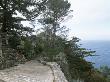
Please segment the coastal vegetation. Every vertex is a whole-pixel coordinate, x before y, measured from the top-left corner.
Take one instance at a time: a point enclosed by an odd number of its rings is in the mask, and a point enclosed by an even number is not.
[[[80,47],[82,46],[77,43],[81,40],[75,36],[74,35],[72,39],[68,39],[68,35],[67,34],[69,31],[67,26],[63,26],[61,25],[65,18],[69,16],[69,14],[74,10],[70,10],[71,4],[67,1],[69,0],[38,0],[40,1],[32,0],[0,0],[0,69],[2,69],[16,65],[19,63],[23,63],[30,60],[36,59],[40,61],[53,62],[57,62],[60,66],[66,77],[70,82],[74,79],[77,81],[92,82],[110,82],[109,78],[110,68],[106,67],[101,67],[99,70],[94,68],[93,63],[85,60],[85,57],[92,56],[95,51],[88,50],[84,48]],[[24,26],[21,22],[26,21],[31,23],[31,26]],[[39,22],[42,27],[36,31],[34,27],[40,27],[38,26],[40,25],[36,26],[36,22]],[[22,16],[19,15],[21,14]]]

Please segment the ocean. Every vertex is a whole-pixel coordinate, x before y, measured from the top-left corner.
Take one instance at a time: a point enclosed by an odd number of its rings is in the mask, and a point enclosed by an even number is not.
[[[110,68],[110,41],[82,41],[81,43],[83,48],[90,49],[97,52],[94,54],[98,56],[86,57],[85,59],[88,61],[90,61],[96,64],[93,65],[97,68],[99,68],[101,66],[109,66]]]

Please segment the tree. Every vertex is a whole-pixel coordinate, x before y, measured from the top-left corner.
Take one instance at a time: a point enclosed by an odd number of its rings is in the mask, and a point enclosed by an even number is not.
[[[85,78],[84,82],[110,82],[108,81],[107,81],[105,77],[104,77],[102,73],[94,69],[93,71],[92,69],[92,72],[90,76]]]
[[[65,28],[65,26],[61,27],[60,25],[62,20],[64,20],[65,17],[69,14],[70,10],[69,11],[70,6],[70,2],[69,4],[68,0],[48,0],[46,6],[46,10],[43,14],[42,17],[43,17],[40,21],[44,26],[45,33],[47,37],[47,40],[52,40],[49,42],[52,42],[50,46],[53,46],[54,48],[55,44],[56,36],[59,31],[63,32]],[[67,31],[66,29],[65,31]]]
[[[46,32],[43,32],[38,35],[37,36],[38,39],[36,43],[42,48],[42,53],[41,51],[40,56],[45,57],[48,59],[45,61],[54,61],[58,63],[59,63],[60,60],[60,62],[62,70],[68,79],[69,81],[71,76],[73,78],[71,79],[81,79],[79,80],[83,79],[83,80],[90,76],[92,72],[93,69],[94,71],[94,67],[93,67],[91,62],[86,61],[84,58],[88,56],[92,56],[92,54],[96,51],[88,51],[87,49],[83,48],[82,48],[76,43],[79,42],[80,39],[79,39],[75,37],[74,36],[72,40],[68,40],[63,38],[60,36],[56,36],[57,40],[55,40],[55,48],[48,47],[47,45],[48,45],[46,40],[45,33]],[[64,53],[61,55],[60,56],[59,58],[59,53]],[[64,66],[68,66],[69,69],[66,69],[68,68]],[[63,60],[64,58],[66,60]],[[70,77],[69,74],[71,75]],[[49,41],[48,43],[50,43]],[[63,56],[63,59],[62,58]],[[65,63],[66,62],[68,63]]]
[[[68,40],[65,44],[65,48],[64,51],[66,54],[67,59],[69,66],[69,71],[72,77],[72,79],[84,80],[85,79],[91,75],[92,71],[93,69],[94,71],[94,68],[91,62],[86,61],[84,58],[88,56],[92,56],[92,54],[96,51],[89,51],[84,48],[82,48],[76,43],[79,42],[80,39],[79,39],[75,37],[73,37],[73,39],[69,41]]]
[[[27,36],[31,34],[32,34],[33,30],[34,32],[33,28],[29,27],[24,27],[21,23],[21,21],[34,21],[35,17],[37,17],[40,13],[41,12],[45,9],[45,5],[44,5],[46,1],[46,0],[37,1],[35,0],[0,0],[0,26],[1,24],[0,28],[1,26],[0,30],[1,38],[3,38],[5,36],[6,39],[7,35],[9,35],[8,40],[7,38],[8,43],[12,48],[17,49],[17,46],[21,44],[20,43],[22,39],[23,36]],[[20,13],[23,16],[19,16]],[[5,42],[5,40],[1,41],[4,42]]]
[[[6,52],[5,53],[4,55],[3,53],[3,57],[0,57],[1,58],[0,61],[4,60],[3,61],[2,63],[1,61],[1,66],[2,64],[5,68],[7,66],[6,62],[8,62],[8,61],[12,63],[11,60],[15,60],[18,61],[19,59],[19,58],[15,58],[18,56],[23,57],[24,57],[25,54],[26,58],[27,56],[28,58],[32,51],[31,41],[22,39],[26,37],[29,35],[34,31],[33,28],[28,27],[24,27],[21,23],[21,21],[34,21],[34,18],[38,16],[45,8],[45,7],[44,3],[45,5],[46,0],[42,0],[38,1],[34,0],[0,0],[0,37],[1,35],[0,39],[1,39],[0,41],[2,49],[2,53]],[[19,45],[20,47],[23,41],[25,41],[25,42],[24,46],[23,44],[24,50],[23,49],[21,54],[20,49],[18,49]],[[29,52],[28,54],[26,53],[22,53],[25,52]],[[23,16],[19,16],[20,13]],[[28,51],[27,48],[31,50]],[[24,58],[20,58],[21,59],[25,59]],[[13,64],[16,63],[15,61]],[[3,68],[2,65],[1,68]],[[8,66],[10,66],[9,64]]]
[[[0,0],[0,23],[2,24],[1,31],[2,32],[13,32],[11,31],[20,32],[29,31],[31,30],[32,32],[32,29],[28,27],[23,27],[23,24],[22,26],[21,21],[26,21],[27,19],[30,20],[34,18],[34,17],[39,15],[40,12],[43,8],[43,2],[44,4],[45,0],[40,1],[42,2],[38,2],[35,0]],[[22,14],[24,17],[24,18],[18,16],[17,13],[17,12]],[[34,7],[33,9],[29,9],[32,7]]]

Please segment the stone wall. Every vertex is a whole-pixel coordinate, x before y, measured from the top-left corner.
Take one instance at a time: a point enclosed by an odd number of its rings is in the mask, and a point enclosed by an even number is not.
[[[66,80],[66,76],[65,78],[64,74],[61,70],[60,66],[55,62],[49,62],[45,64],[48,65],[51,69],[53,71],[54,81],[52,82],[69,82]]]

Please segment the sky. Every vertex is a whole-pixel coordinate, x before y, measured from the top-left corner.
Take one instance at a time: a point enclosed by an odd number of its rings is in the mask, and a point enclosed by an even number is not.
[[[69,14],[74,16],[72,18],[70,15],[69,19],[64,21],[63,24],[64,25],[65,25],[70,29],[69,34],[69,39],[74,36],[75,36],[81,39],[82,40],[110,40],[110,0],[68,0],[71,4],[71,10],[73,10],[73,12]],[[23,22],[24,25],[28,25],[29,26],[27,22]],[[38,26],[39,28],[39,25]]]
[[[69,1],[71,4],[71,9],[74,11],[71,13],[73,16],[73,17],[69,19],[70,20],[64,22],[64,26],[65,25],[69,28],[70,28],[69,38],[70,37],[75,36],[83,40],[110,40],[110,0],[69,0]]]

